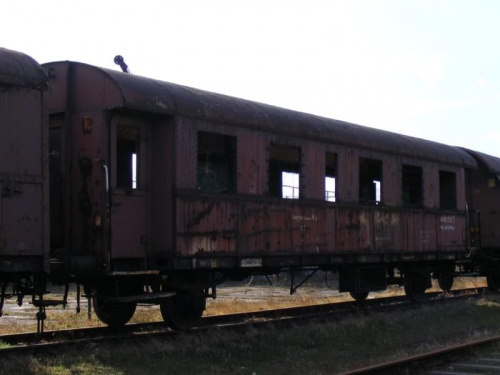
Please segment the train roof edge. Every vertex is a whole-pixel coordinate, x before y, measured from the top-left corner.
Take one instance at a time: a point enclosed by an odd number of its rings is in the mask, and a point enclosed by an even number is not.
[[[468,153],[478,160],[483,163],[491,174],[496,176],[496,177],[500,182],[500,158],[487,154],[478,151],[472,150],[465,148],[461,148],[463,151]]]
[[[42,91],[48,89],[48,79],[44,70],[38,62],[26,54],[0,47],[0,84],[30,88]]]

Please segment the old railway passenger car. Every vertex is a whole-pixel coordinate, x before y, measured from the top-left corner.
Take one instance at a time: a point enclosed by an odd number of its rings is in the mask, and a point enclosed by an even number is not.
[[[50,277],[57,283],[77,282],[93,300],[98,318],[111,325],[123,325],[132,317],[137,303],[159,303],[163,316],[172,329],[186,329],[196,323],[205,308],[205,297],[215,297],[216,284],[228,279],[241,279],[254,274],[274,274],[282,271],[319,270],[339,272],[339,290],[350,292],[355,299],[365,299],[369,291],[385,289],[388,284],[402,284],[410,298],[419,299],[434,276],[447,291],[457,274],[487,275],[490,287],[497,290],[500,283],[497,257],[500,241],[496,235],[500,158],[420,139],[235,98],[80,63],[66,61],[43,64],[49,80],[49,92],[37,106],[46,105],[49,130],[50,180],[50,236],[51,258]],[[40,97],[46,84],[27,87]],[[43,128],[43,111],[40,106],[41,122],[31,124]],[[299,285],[292,276],[291,292]],[[36,136],[43,146],[43,133]]]
[[[77,273],[94,272],[124,281],[120,295],[138,295],[146,283],[158,284],[158,290],[176,290],[177,296],[165,300],[186,299],[199,310],[204,306],[202,291],[225,277],[237,278],[253,273],[271,273],[286,269],[313,267],[340,270],[340,288],[362,298],[370,290],[383,288],[395,278],[394,268],[404,272],[409,295],[421,294],[428,286],[431,272],[448,274],[457,260],[466,258],[465,245],[468,240],[465,181],[468,171],[477,167],[476,162],[468,153],[456,148],[406,136],[300,113],[79,63],[61,62],[44,65],[50,79],[49,111],[50,115],[51,153],[61,158],[51,161],[52,191],[59,191],[58,206],[53,206],[52,242],[69,253],[61,259],[71,259]],[[96,283],[98,294],[116,294],[107,284]],[[124,276],[134,276],[141,288]]]

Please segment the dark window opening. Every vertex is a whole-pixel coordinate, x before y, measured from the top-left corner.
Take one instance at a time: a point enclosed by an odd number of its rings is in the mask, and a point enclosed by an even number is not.
[[[197,189],[201,191],[213,193],[234,193],[236,190],[236,137],[218,134],[203,132],[198,132],[197,179]]]
[[[139,156],[140,134],[140,130],[136,127],[120,125],[117,129],[117,163],[116,167],[117,187],[131,189],[137,189],[139,182],[138,178],[139,174]]]
[[[453,172],[441,171],[439,172],[440,194],[440,208],[452,210],[456,209],[457,204],[456,193],[456,174]]]
[[[403,165],[402,170],[402,195],[403,205],[407,206],[416,207],[423,207],[423,175],[422,168],[417,166]]]
[[[325,201],[336,202],[336,190],[337,168],[337,154],[327,152],[325,155]]]
[[[382,161],[370,159],[365,159],[361,158],[359,168],[359,198],[361,203],[378,204],[381,202],[381,198],[382,190],[381,192],[382,174]]]
[[[269,169],[269,195],[289,199],[298,199],[300,195],[299,187],[300,181],[300,148],[296,147],[270,144]]]

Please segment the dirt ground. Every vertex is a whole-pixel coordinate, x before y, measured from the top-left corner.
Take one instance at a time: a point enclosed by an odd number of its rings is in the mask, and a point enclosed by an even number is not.
[[[320,303],[336,302],[352,300],[348,293],[339,293],[337,289],[338,283],[335,276],[329,276],[326,283],[322,272],[317,275],[298,289],[294,294],[290,296],[290,280],[287,275],[268,279],[262,276],[256,276],[240,282],[226,282],[217,287],[217,299],[207,299],[207,309],[203,315],[217,315],[242,311],[251,311]],[[36,314],[38,309],[32,305],[31,298],[27,295],[22,306],[18,306],[16,298],[6,300],[3,311],[3,315],[0,319],[0,335],[15,332],[16,327],[28,326],[36,327]],[[76,289],[73,285],[68,297],[68,303],[65,309],[61,306],[47,308],[47,322],[67,321],[63,325],[70,325],[77,308]],[[158,306],[139,305],[134,318],[135,322],[141,321],[147,315],[147,319],[160,320],[159,310]],[[81,312],[78,316],[79,320],[78,325],[85,324],[95,325],[100,323],[93,314],[92,322],[87,320],[88,310],[87,299],[81,297]],[[371,292],[368,298],[374,298],[381,296],[404,294],[403,288],[392,286],[382,292]],[[463,281],[457,279],[455,283],[457,288],[480,286],[485,283],[480,278]],[[51,293],[46,299],[62,299],[63,288],[59,286],[49,286]],[[302,281],[301,277],[297,277],[295,283]],[[440,290],[436,286],[432,290]]]
[[[217,296],[216,300],[208,299],[206,316],[216,314],[211,307],[217,302],[218,304],[233,303],[257,304],[268,301],[278,306],[286,307],[287,303],[293,302],[297,303],[297,300],[322,300],[326,301],[332,298],[349,298],[347,294],[330,289],[322,279],[316,278],[312,281],[308,282],[297,290],[294,295],[290,295],[290,280],[286,277],[279,279],[273,278],[269,281],[261,275],[239,282],[229,282],[221,284],[217,289]],[[36,322],[36,314],[39,309],[32,305],[30,296],[25,296],[22,306],[18,305],[16,298],[7,299],[4,304],[3,315],[0,319],[0,334],[2,334],[2,326],[10,326],[14,324],[32,324]],[[59,306],[47,308],[46,313],[49,320],[57,319],[69,313],[73,313],[77,310],[76,288],[71,287],[66,308]],[[45,299],[62,299],[63,293],[63,288],[59,286],[49,286],[50,294]],[[82,297],[80,302],[81,314],[87,315],[87,299]],[[139,305],[137,310],[157,308],[157,307]],[[337,288],[337,280],[329,280],[330,287]]]

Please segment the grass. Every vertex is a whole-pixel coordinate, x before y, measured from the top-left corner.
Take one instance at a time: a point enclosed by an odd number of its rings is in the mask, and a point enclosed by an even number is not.
[[[2,349],[10,347],[12,345],[8,345],[10,344],[4,342],[0,340],[0,349]]]
[[[241,374],[335,374],[349,369],[447,346],[468,340],[500,334],[500,296],[488,295],[481,299],[458,304],[419,308],[411,311],[390,313],[376,313],[346,318],[338,322],[315,323],[290,327],[285,329],[272,326],[265,329],[250,329],[244,334],[218,330],[207,333],[192,333],[180,335],[175,341],[166,341],[153,340],[94,345],[41,356],[22,356],[0,359],[0,373],[63,375],[70,374]],[[209,301],[206,314],[215,315],[239,311],[251,311],[317,303],[325,303],[341,300],[350,300],[349,294],[320,296],[311,296],[307,288],[292,297],[275,288],[269,288],[261,299],[224,296],[219,300]],[[100,325],[95,317],[89,322],[85,313],[77,315],[73,310],[57,314],[57,319],[47,321],[47,329],[66,328],[77,326]],[[149,321],[162,319],[157,308],[146,307],[139,310],[133,321]],[[467,280],[457,280],[457,288],[484,286],[484,279],[471,283]],[[393,287],[384,292],[383,296],[402,294],[401,288]],[[250,296],[254,291],[249,287],[239,292]]]
[[[338,321],[314,323],[283,328],[272,326],[261,329],[250,329],[244,333],[228,332],[222,329],[204,333],[193,333],[180,335],[174,340],[150,340],[108,344],[89,345],[84,349],[73,349],[48,355],[0,359],[0,373],[39,374],[238,374],[246,375],[259,374],[333,374],[362,366],[447,346],[468,340],[500,334],[500,296],[493,295],[459,304],[426,307],[404,312],[363,314]]]

